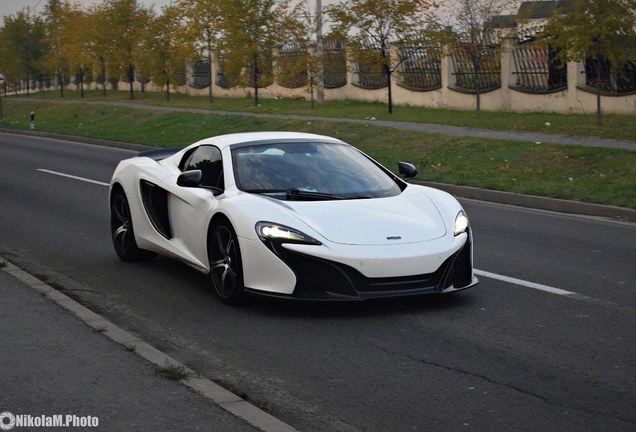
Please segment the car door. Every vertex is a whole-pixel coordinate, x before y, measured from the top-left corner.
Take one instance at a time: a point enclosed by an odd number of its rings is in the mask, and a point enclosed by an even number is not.
[[[215,145],[202,145],[185,154],[178,168],[183,172],[201,169],[202,175],[199,187],[177,187],[178,194],[171,194],[168,200],[168,208],[172,231],[172,241],[178,249],[183,250],[185,256],[191,264],[203,269],[208,270],[207,253],[207,231],[210,219],[218,206],[218,200],[215,196],[222,193],[224,188],[224,177],[222,156],[220,151]]]

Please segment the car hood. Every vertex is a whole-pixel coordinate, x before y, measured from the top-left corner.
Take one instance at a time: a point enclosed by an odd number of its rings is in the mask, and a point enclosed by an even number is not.
[[[409,188],[398,196],[386,198],[362,199],[335,201],[285,201],[285,205],[292,209],[296,217],[331,242],[343,244],[364,245],[402,244],[427,241],[443,237],[447,232],[440,213],[429,197],[422,191]]]

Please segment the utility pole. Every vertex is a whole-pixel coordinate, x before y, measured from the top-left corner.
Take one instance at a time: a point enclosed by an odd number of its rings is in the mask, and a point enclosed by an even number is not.
[[[317,98],[318,103],[324,103],[324,74],[323,55],[322,14],[322,0],[316,0],[316,50],[315,54],[316,58]]]

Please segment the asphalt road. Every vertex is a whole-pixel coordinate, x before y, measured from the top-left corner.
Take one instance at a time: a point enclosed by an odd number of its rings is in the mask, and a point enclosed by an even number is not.
[[[479,287],[454,296],[353,304],[298,304],[257,299],[238,309],[226,306],[217,301],[205,277],[177,262],[164,258],[136,265],[119,262],[110,244],[106,187],[116,163],[134,152],[41,138],[0,133],[0,255],[30,271],[203,374],[220,383],[302,431],[635,431],[636,421],[636,225],[470,201],[463,203],[470,217],[475,237],[475,265],[482,275]],[[54,174],[50,171],[97,181],[93,183]],[[501,276],[517,279],[512,284]]]

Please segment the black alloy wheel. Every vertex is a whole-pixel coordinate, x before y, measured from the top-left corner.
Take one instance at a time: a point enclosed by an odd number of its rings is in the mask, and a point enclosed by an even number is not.
[[[225,221],[220,221],[213,226],[210,232],[208,244],[210,271],[213,287],[223,303],[234,305],[240,304],[245,298],[245,294],[241,256],[238,239],[234,230],[229,222]]]
[[[120,189],[116,189],[112,195],[110,204],[111,222],[111,231],[114,248],[118,256],[124,261],[138,261],[153,258],[156,254],[138,247],[135,239],[132,220],[129,203],[124,192]]]

